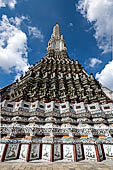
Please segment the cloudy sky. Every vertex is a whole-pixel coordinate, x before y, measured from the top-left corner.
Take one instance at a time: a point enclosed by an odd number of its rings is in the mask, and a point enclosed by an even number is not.
[[[43,57],[45,56],[48,41],[51,35],[53,26],[58,22],[60,25],[61,31],[66,41],[69,57],[74,60],[78,59],[80,63],[84,66],[88,73],[93,72],[94,76],[102,83],[102,85],[107,87],[113,90],[113,71],[112,48],[113,19],[113,0],[48,0],[0,0],[0,88],[1,88],[11,83],[23,73],[32,65],[39,61]]]

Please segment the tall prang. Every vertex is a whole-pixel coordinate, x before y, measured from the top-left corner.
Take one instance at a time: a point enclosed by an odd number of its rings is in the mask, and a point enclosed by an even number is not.
[[[2,162],[6,160],[21,159],[26,161],[39,160],[47,160],[53,162],[53,161],[62,160],[70,161],[91,160],[101,161],[107,159],[113,159],[113,102],[104,92],[101,85],[94,77],[92,73],[89,76],[86,71],[78,61],[70,59],[67,52],[66,43],[61,34],[59,25],[57,24],[53,27],[53,32],[48,43],[47,52],[44,58],[43,58],[29,69],[24,75],[21,75],[20,80],[16,80],[15,82],[0,90],[1,96],[0,101],[1,99],[0,107],[1,105],[0,116],[1,124],[0,159]]]
[[[55,101],[64,102],[66,101],[78,103],[81,102],[89,103],[96,102],[105,103],[110,100],[103,91],[98,81],[94,78],[92,72],[89,76],[82,66],[77,60],[75,61],[70,59],[67,53],[67,50],[65,41],[62,36],[60,32],[60,28],[58,24],[56,24],[53,29],[53,32],[49,41],[48,44],[47,52],[45,57],[41,59],[41,61],[37,63],[28,70],[25,74],[20,77],[20,81],[17,80],[10,89],[12,89],[6,93],[8,94],[4,96],[4,89],[2,96],[3,96],[2,101],[6,98],[7,99],[11,101],[16,101],[25,100],[31,102],[38,100],[43,101]]]

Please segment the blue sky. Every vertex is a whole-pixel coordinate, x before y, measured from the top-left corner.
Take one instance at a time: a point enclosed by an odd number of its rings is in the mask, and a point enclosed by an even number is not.
[[[97,15],[98,11],[100,11],[100,4],[97,6],[99,10],[95,12],[95,9],[84,9],[80,6],[84,4],[85,0],[30,0],[9,0],[0,4],[0,21],[1,31],[0,37],[1,41],[0,46],[1,53],[0,54],[0,86],[1,88],[11,83],[24,71],[26,67],[36,63],[43,57],[45,56],[48,41],[52,33],[53,26],[58,22],[67,45],[68,53],[71,59],[78,60],[84,66],[88,73],[92,72],[96,77],[103,85],[113,89],[113,83],[112,79],[113,74],[111,74],[109,78],[109,82],[106,84],[107,77],[106,74],[113,71],[110,62],[112,58],[110,47],[106,50],[105,44],[111,44],[110,40],[107,34],[105,38],[101,37],[102,34],[106,35],[102,29],[100,35],[97,31],[97,27],[95,27],[95,23],[100,20]],[[93,20],[90,16],[90,13],[88,14],[88,10],[97,13],[93,16]],[[15,52],[12,46],[19,43],[20,44]],[[6,34],[7,38],[3,36],[5,33],[4,24],[5,22]],[[17,33],[21,34],[20,38],[18,38]],[[111,18],[112,14],[107,13]],[[78,4],[79,12],[76,6]],[[85,15],[84,13],[85,12],[89,15]],[[12,27],[11,32],[9,27]],[[11,33],[12,30],[12,34],[10,36],[9,32]],[[18,25],[15,23],[19,21]],[[107,11],[109,11],[109,5]],[[15,65],[15,63],[18,59],[18,61]],[[20,63],[20,69],[18,67]],[[97,36],[94,37],[95,33]],[[99,27],[101,25],[96,25]],[[19,60],[21,62],[18,64]],[[106,67],[108,68],[106,72]],[[18,18],[18,20],[14,18]],[[12,42],[16,42],[13,44]],[[10,50],[10,54],[8,53]],[[101,26],[104,27],[104,25]]]

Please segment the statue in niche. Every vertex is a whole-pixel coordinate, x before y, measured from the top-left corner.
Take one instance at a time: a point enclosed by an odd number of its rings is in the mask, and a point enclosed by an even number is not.
[[[44,148],[44,152],[43,156],[45,157],[49,157],[48,151],[49,153],[48,148],[46,145]]]
[[[72,153],[69,146],[66,146],[65,152],[66,151],[65,157],[70,158],[72,158]]]
[[[81,145],[80,144],[76,144],[77,154],[78,159],[81,159],[82,158],[82,154]]]
[[[55,151],[54,156],[56,156],[58,159],[60,156],[59,146],[57,144],[55,147]]]
[[[113,157],[113,153],[111,152],[112,148],[111,147],[113,146],[106,146],[106,156],[111,157]]]
[[[86,149],[86,157],[96,158],[95,157],[95,155],[91,147],[92,146],[88,146]]]
[[[7,152],[7,156],[5,157],[9,158],[14,157],[12,158],[16,157],[17,145],[11,145],[10,147],[9,145]]]
[[[22,158],[25,158],[26,153],[27,149],[27,146],[25,144],[22,148],[22,150],[21,154]]]
[[[38,157],[38,149],[37,145],[33,145],[31,153],[31,158],[34,158]]]

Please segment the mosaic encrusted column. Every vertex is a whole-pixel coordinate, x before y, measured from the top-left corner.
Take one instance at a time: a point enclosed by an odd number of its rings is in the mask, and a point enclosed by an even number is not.
[[[8,146],[8,144],[5,144],[3,152],[1,158],[1,162],[4,162],[7,150]]]
[[[83,157],[83,161],[85,159],[84,148],[82,143],[81,145]]]
[[[42,144],[40,144],[40,148],[39,155],[39,159],[42,159]]]
[[[102,142],[101,147],[103,156],[103,160],[106,160],[104,149],[103,144]]]
[[[31,149],[31,144],[28,144],[27,154],[26,159],[27,163],[30,159],[30,155]]]
[[[95,150],[98,163],[99,161],[100,163],[100,158],[98,148],[96,144],[95,146]]]
[[[74,158],[74,162],[77,162],[77,156],[76,149],[76,145],[74,143],[73,148],[73,152]]]
[[[54,144],[51,144],[51,149],[50,158],[50,162],[53,162],[54,160]]]
[[[63,144],[61,144],[61,161],[63,158]]]
[[[17,157],[17,159],[19,159],[21,148],[21,144],[19,144],[18,152]]]

